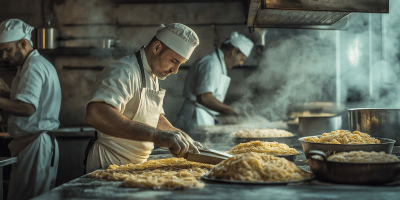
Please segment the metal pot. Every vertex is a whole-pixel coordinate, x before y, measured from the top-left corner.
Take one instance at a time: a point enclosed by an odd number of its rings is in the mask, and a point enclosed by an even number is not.
[[[315,116],[309,117],[305,116],[303,117],[299,117],[299,128],[300,136],[319,135],[323,134],[322,133],[334,131],[341,129],[342,125],[342,119],[340,115],[336,116]]]
[[[357,130],[361,132],[367,133],[374,137],[381,137],[390,138],[396,140],[396,145],[400,145],[400,109],[378,109],[362,108],[357,109],[348,109],[349,127],[350,131],[354,131]]]
[[[58,35],[58,29],[52,28],[38,28],[36,33],[37,39],[37,49],[56,49],[58,46],[58,39],[57,41]]]
[[[360,151],[360,150],[368,152],[373,152],[371,151],[379,152],[383,151],[388,154],[391,154],[395,141],[390,139],[384,138],[375,138],[380,140],[381,144],[340,144],[320,143],[316,143],[305,141],[304,140],[305,137],[299,138],[300,142],[301,141],[304,153],[307,159],[310,157],[309,152],[312,150],[318,150],[322,151],[328,156],[334,153],[345,152],[356,151]],[[321,134],[316,136],[321,137]],[[308,136],[311,137],[313,136]]]
[[[365,184],[383,184],[392,182],[399,178],[400,172],[400,162],[380,163],[354,163],[331,161],[327,160],[327,156],[323,151],[310,151],[310,157],[309,164],[311,171],[315,174],[317,179],[324,181],[340,183]]]
[[[114,49],[120,41],[115,39],[107,38],[105,39],[99,39],[98,42],[98,48],[105,49]]]

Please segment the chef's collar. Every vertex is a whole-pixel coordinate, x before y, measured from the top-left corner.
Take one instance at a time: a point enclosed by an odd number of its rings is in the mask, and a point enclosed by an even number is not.
[[[146,54],[145,56],[144,46],[141,50],[140,48],[140,53],[142,60],[143,66],[146,72],[147,72],[151,75],[154,80],[156,80],[156,75],[152,73],[151,69],[147,61]]]

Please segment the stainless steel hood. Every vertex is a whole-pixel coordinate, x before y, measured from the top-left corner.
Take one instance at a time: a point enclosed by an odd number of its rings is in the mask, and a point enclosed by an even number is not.
[[[252,0],[250,1],[247,26],[255,28],[295,28],[316,29],[339,30],[347,29],[351,12],[378,13],[389,13],[389,0]]]

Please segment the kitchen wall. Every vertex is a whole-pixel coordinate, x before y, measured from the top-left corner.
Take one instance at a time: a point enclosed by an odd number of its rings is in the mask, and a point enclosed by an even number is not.
[[[174,123],[178,111],[183,101],[181,95],[188,66],[197,59],[211,52],[225,40],[233,30],[244,34],[252,40],[257,43],[260,37],[257,32],[250,33],[248,28],[243,25],[246,19],[246,9],[241,2],[150,4],[116,4],[109,0],[55,0],[53,10],[54,15],[51,21],[52,26],[60,29],[61,35],[77,37],[92,37],[65,41],[64,47],[87,47],[99,45],[94,37],[107,37],[116,38],[121,41],[119,45],[123,52],[113,56],[109,54],[102,56],[97,54],[66,56],[54,56],[45,55],[56,67],[61,83],[63,95],[60,119],[63,127],[86,125],[84,118],[84,105],[90,96],[91,86],[100,72],[99,70],[86,69],[85,67],[104,66],[125,54],[130,54],[142,46],[147,44],[154,35],[158,24],[177,22],[190,25],[200,38],[200,44],[186,64],[180,69],[178,74],[169,76],[165,81],[161,81],[161,86],[167,90],[164,102],[164,108],[167,117]],[[228,72],[232,79],[226,102],[255,113],[263,115],[272,120],[282,119],[291,105],[298,102],[317,101],[336,101],[336,85],[338,34],[345,38],[349,37],[342,31],[288,29],[268,29],[266,36],[266,48],[262,51],[258,51],[254,48],[252,54],[245,62],[246,68],[239,68],[233,69]],[[41,0],[17,0],[13,1],[0,1],[0,21],[13,17],[19,18],[31,25],[37,27],[43,26]],[[10,83],[10,72],[6,73],[0,72],[0,77],[6,77]],[[211,23],[226,24],[230,25],[198,25]],[[73,66],[77,69],[65,69],[64,66]],[[341,97],[340,101],[345,101],[345,97]]]

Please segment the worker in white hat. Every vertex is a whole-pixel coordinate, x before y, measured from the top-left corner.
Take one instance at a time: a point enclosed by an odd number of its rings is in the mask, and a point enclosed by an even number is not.
[[[86,103],[86,122],[97,129],[98,137],[89,143],[85,156],[86,172],[107,168],[112,164],[121,165],[131,163],[142,163],[146,161],[155,145],[169,148],[172,155],[180,157],[189,150],[196,152],[201,144],[196,142],[185,133],[171,125],[164,115],[163,100],[166,91],[160,88],[159,79],[163,80],[171,74],[176,74],[181,64],[187,61],[195,48],[199,43],[199,39],[194,31],[185,25],[177,23],[173,23],[166,26],[162,25],[158,28],[156,34],[146,47],[142,48],[133,55],[127,56],[112,63],[102,71],[95,83],[92,98]]]
[[[33,28],[19,19],[10,19],[0,23],[0,59],[10,67],[14,67],[18,69],[16,76],[12,81],[11,90],[3,80],[0,81],[0,94],[8,98],[0,98],[0,110],[11,115],[8,121],[8,132],[13,139],[8,146],[11,152],[11,156],[18,158],[18,162],[12,165],[11,177],[10,178],[8,200],[17,200],[29,199],[48,191],[55,186],[56,177],[58,166],[58,145],[53,135],[49,132],[58,128],[60,123],[58,118],[61,104],[61,92],[59,80],[54,66],[42,56],[32,47],[31,34]]]
[[[231,69],[235,66],[239,66],[243,65],[244,60],[249,56],[254,45],[252,41],[243,35],[233,32],[228,40],[223,43],[220,48],[194,62],[190,68],[186,77],[183,94],[185,100],[177,118],[176,126],[186,132],[190,134],[195,126],[204,126],[215,125],[215,116],[219,114],[234,115],[239,115],[243,113],[224,103],[223,104],[230,82],[230,77],[227,76],[227,69]]]

